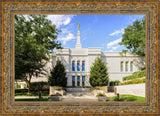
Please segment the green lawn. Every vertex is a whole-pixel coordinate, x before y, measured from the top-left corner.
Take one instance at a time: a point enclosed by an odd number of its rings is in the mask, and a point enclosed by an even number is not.
[[[145,97],[136,96],[132,95],[121,95],[119,96],[120,100],[116,100],[118,99],[115,97],[110,97],[110,101],[137,101],[135,102],[145,101]]]
[[[23,92],[25,93],[15,93],[15,96],[38,96],[40,94],[37,92],[31,92],[31,94],[27,94],[27,92]],[[49,96],[49,91],[44,91],[46,92],[42,92],[42,96]]]

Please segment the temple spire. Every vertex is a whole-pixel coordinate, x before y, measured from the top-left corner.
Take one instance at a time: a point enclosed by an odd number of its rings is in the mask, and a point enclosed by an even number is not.
[[[78,26],[77,39],[76,48],[82,48],[82,46],[80,40],[80,33],[79,28],[80,30],[80,24],[78,22]]]

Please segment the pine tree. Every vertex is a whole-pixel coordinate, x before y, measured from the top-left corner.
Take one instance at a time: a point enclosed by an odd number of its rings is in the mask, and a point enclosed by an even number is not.
[[[58,60],[56,63],[55,67],[52,69],[51,74],[48,79],[48,82],[50,86],[60,86],[65,87],[67,85],[67,81],[65,69],[64,65],[61,63],[62,62]]]
[[[94,62],[92,67],[91,68],[90,73],[90,77],[89,79],[91,86],[95,87],[93,86],[107,86],[108,85],[109,77],[107,70],[107,69],[106,65],[102,61],[101,57],[97,57],[95,60],[95,62]]]

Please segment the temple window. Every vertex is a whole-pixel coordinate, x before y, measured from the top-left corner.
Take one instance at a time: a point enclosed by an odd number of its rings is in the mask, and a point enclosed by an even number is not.
[[[75,76],[72,76],[72,85],[74,88],[75,84]]]
[[[126,63],[125,70],[127,73],[128,69],[128,61]]]
[[[131,60],[130,65],[130,70],[132,73],[133,69],[133,62]]]
[[[80,61],[77,61],[77,71],[80,71]]]
[[[85,61],[82,61],[82,71],[85,71]]]
[[[77,76],[77,86],[80,86],[80,76]]]
[[[85,86],[85,76],[82,76],[82,86]]]
[[[123,71],[123,60],[120,65],[121,71],[122,73]]]
[[[75,61],[72,61],[72,71],[75,71]]]

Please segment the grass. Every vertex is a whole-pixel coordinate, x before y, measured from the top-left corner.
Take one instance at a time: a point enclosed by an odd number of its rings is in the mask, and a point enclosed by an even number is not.
[[[25,93],[15,93],[15,96],[39,96],[39,93],[37,92],[31,92],[31,94],[27,94],[27,92],[23,92]],[[49,91],[44,91],[43,93],[42,91],[42,96],[49,96]]]
[[[110,97],[110,101],[136,101],[136,102],[145,101],[145,97],[136,96],[132,95],[120,95],[119,98],[119,100],[115,97]]]
[[[48,98],[40,98],[42,99],[34,98],[35,99],[31,98],[26,98],[28,99],[15,99],[15,101],[48,101]]]

